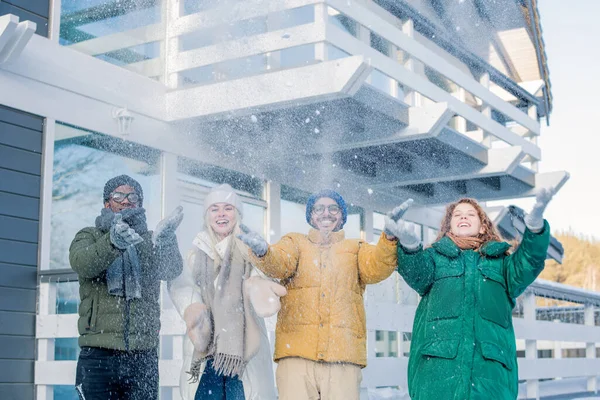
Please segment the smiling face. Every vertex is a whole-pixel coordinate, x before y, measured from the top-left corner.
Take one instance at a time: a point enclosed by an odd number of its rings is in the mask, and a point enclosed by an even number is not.
[[[131,194],[135,194],[135,189],[128,185],[122,185],[118,187],[110,194],[109,199],[105,204],[105,208],[110,208],[114,213],[118,213],[125,209],[138,207],[139,199],[135,199],[138,201],[133,201],[133,197],[128,196]]]
[[[450,231],[455,235],[461,237],[474,237],[483,233],[480,217],[476,209],[473,205],[466,203],[459,203],[453,210],[450,222]]]
[[[342,217],[342,212],[336,201],[328,197],[322,197],[316,201],[313,207],[311,217],[311,225],[323,233],[328,234],[337,229],[341,223]]]
[[[236,207],[227,203],[214,203],[208,209],[207,216],[209,224],[215,233],[221,240],[227,237],[232,231],[236,224],[237,220]]]

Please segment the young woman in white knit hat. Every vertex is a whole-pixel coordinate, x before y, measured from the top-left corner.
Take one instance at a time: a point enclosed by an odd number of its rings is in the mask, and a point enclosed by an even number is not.
[[[265,400],[276,399],[270,347],[263,317],[274,315],[280,308],[279,297],[287,294],[284,287],[263,277],[249,262],[247,246],[237,238],[242,215],[242,201],[229,185],[224,184],[212,189],[204,201],[204,228],[195,238],[182,275],[169,284],[169,292],[174,303],[186,323],[187,335],[184,345],[184,361],[180,383],[182,397],[187,400],[213,399],[234,400],[242,399]]]

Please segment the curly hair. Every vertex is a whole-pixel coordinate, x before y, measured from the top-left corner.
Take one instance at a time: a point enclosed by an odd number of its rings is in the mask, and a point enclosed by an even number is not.
[[[478,234],[477,237],[481,239],[485,243],[492,241],[496,241],[500,242],[504,240],[486,213],[476,200],[471,198],[462,198],[456,202],[452,203],[447,206],[445,214],[436,241],[444,237],[447,233],[451,231],[451,221],[454,210],[460,204],[468,204],[474,207],[478,214],[483,232]]]

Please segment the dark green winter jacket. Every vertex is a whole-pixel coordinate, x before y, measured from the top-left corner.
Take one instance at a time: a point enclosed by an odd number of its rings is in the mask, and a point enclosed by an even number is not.
[[[546,221],[543,231],[537,234],[527,230],[519,247],[513,254],[505,255],[510,245],[503,242],[488,242],[478,252],[471,250],[460,250],[452,240],[445,237],[434,243],[431,248],[409,252],[398,246],[398,270],[408,284],[422,296],[414,321],[408,371],[409,394],[412,400],[465,400],[516,399],[518,391],[518,377],[515,339],[512,321],[512,310],[515,305],[515,300],[536,278],[543,269],[550,238],[550,230]]]
[[[106,279],[106,270],[122,252],[111,244],[109,234],[93,227],[88,227],[78,232],[70,246],[70,265],[79,277],[81,303],[79,307],[78,329],[80,334],[79,345],[120,350],[126,350],[125,341],[125,330],[126,310],[124,298],[108,294]],[[152,231],[141,236],[145,240],[136,246],[140,262],[141,275],[140,279],[141,291],[141,298],[130,300],[129,311],[129,326],[127,332],[129,350],[145,350],[158,349],[160,324],[160,280],[173,280],[181,273],[183,264],[175,236],[168,244],[154,247],[151,241]]]

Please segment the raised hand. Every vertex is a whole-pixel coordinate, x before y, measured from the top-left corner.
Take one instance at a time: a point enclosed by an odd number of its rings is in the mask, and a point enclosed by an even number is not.
[[[127,248],[128,246],[137,244],[143,242],[143,240],[139,234],[135,232],[135,230],[129,227],[127,223],[123,221],[121,213],[117,213],[111,227],[110,232],[110,239],[112,244],[116,247],[123,250]]]
[[[152,242],[155,246],[159,242],[163,240],[167,237],[174,234],[175,231],[182,221],[183,217],[182,206],[178,206],[170,215],[159,222],[156,228],[153,232],[152,238]]]
[[[255,255],[259,257],[263,257],[267,252],[269,245],[262,236],[257,233],[252,231],[246,226],[242,224],[239,228],[242,230],[243,234],[236,236],[249,247]]]
[[[420,244],[420,239],[413,227],[403,220],[401,219],[413,202],[413,199],[409,199],[395,208],[385,217],[384,231],[388,238],[389,239],[397,238],[403,247],[410,250],[418,248]]]
[[[547,206],[556,192],[556,188],[542,188],[539,192],[536,197],[536,201],[530,213],[525,216],[524,221],[527,228],[533,232],[539,232],[543,229],[544,221],[543,214]]]

